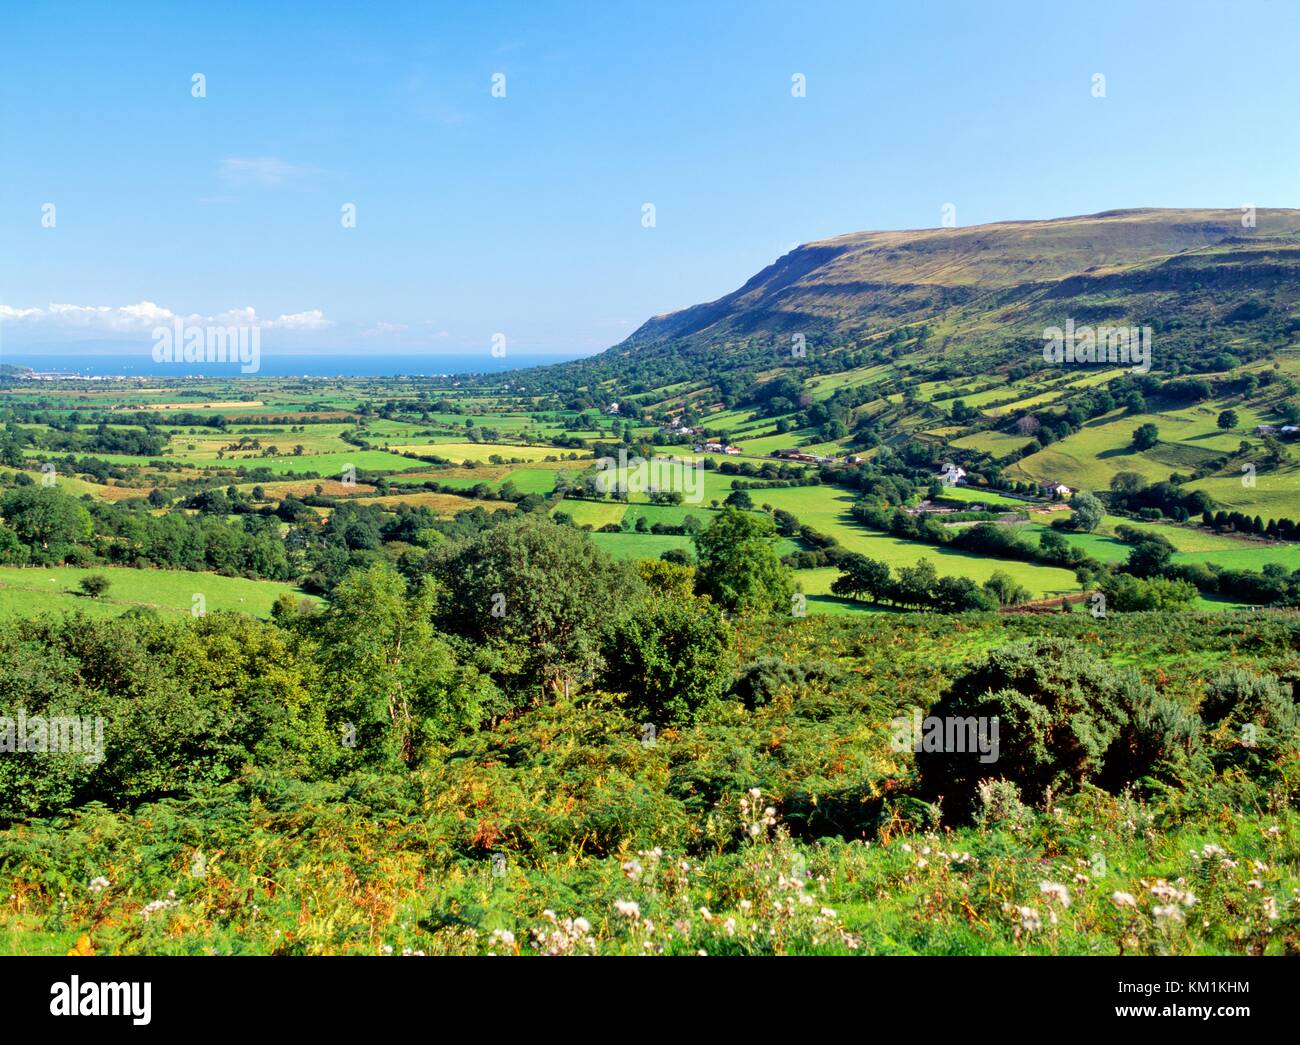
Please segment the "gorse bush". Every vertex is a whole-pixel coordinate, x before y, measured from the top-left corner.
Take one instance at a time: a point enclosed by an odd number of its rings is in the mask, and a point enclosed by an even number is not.
[[[1040,805],[1050,792],[1061,795],[1088,783],[1112,785],[1137,777],[1177,747],[1193,745],[1197,727],[1164,704],[1131,670],[1114,668],[1075,642],[1057,639],[1037,639],[999,649],[958,677],[929,714],[950,722],[976,722],[986,732],[998,720],[998,748],[994,760],[983,757],[978,751],[924,750],[917,753],[917,765],[924,793],[943,798],[945,811],[964,819],[974,809],[979,782],[997,776],[1014,781],[1030,804]],[[1104,773],[1113,755],[1110,774]]]
[[[1216,675],[1207,682],[1200,714],[1213,731],[1215,738],[1215,763],[1221,768],[1245,764],[1261,775],[1272,775],[1271,763],[1279,757],[1295,756],[1297,744],[1297,730],[1300,720],[1291,685],[1271,676],[1261,676],[1241,668],[1234,668]]]
[[[817,660],[792,662],[778,657],[764,657],[744,665],[731,687],[730,693],[747,707],[754,708],[768,703],[781,691],[793,691],[815,682],[836,680],[842,676],[842,670],[832,662]]]

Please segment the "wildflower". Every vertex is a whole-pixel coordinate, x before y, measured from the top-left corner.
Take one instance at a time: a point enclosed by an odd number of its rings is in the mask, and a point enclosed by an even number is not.
[[[1277,920],[1280,916],[1277,902],[1274,897],[1270,896],[1264,898],[1263,905],[1263,911],[1266,917],[1270,920]]]
[[[761,797],[761,790],[756,787],[749,790],[749,795],[756,800]]]
[[[1182,922],[1184,918],[1181,908],[1173,904],[1168,905],[1158,906],[1152,909],[1152,913],[1158,922],[1168,921],[1175,922]]]
[[[732,936],[735,934],[736,926],[736,922],[734,918],[728,918],[724,924],[724,930],[728,936]]]
[[[706,907],[699,907],[699,913],[704,921],[708,922],[712,920],[712,915]]]
[[[633,919],[640,918],[640,913],[639,904],[633,901],[629,901],[617,900],[614,905],[617,911],[627,917]]]
[[[508,930],[496,929],[491,934],[490,939],[490,943],[500,943],[509,946],[515,945],[515,938],[514,933]]]
[[[111,883],[105,876],[98,876],[90,881],[88,888],[92,894],[96,894],[110,887]]]
[[[740,901],[739,906],[742,910],[747,911],[751,910],[752,904],[750,900],[744,899]]]
[[[1280,828],[1274,824],[1264,831],[1267,836],[1275,838],[1280,836]]]
[[[1132,894],[1127,892],[1117,891],[1111,894],[1111,899],[1117,906],[1124,907],[1137,907],[1137,902],[1136,897]]]
[[[1041,919],[1038,910],[1024,906],[1015,907],[1019,920],[1019,928],[1026,932],[1031,932],[1038,931],[1041,927]]]
[[[1065,885],[1057,883],[1044,881],[1039,884],[1040,893],[1058,902],[1064,907],[1068,908],[1070,905],[1070,898],[1068,889]]]
[[[573,927],[583,934],[589,933],[591,926],[587,919],[580,917],[573,921]]]

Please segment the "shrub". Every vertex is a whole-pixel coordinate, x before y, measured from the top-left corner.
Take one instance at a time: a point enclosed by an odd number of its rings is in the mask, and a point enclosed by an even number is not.
[[[682,601],[670,598],[652,598],[641,608],[612,625],[603,651],[607,667],[607,686],[627,694],[627,705],[654,723],[687,722],[705,702],[723,694],[733,668],[733,632],[717,609],[704,600]]]
[[[1270,676],[1259,676],[1238,667],[1221,673],[1207,682],[1200,715],[1215,731],[1219,743],[1215,758],[1217,765],[1226,766],[1271,759],[1275,754],[1293,744],[1300,719],[1290,685]]]
[[[1019,789],[1012,781],[1001,779],[988,779],[980,782],[977,787],[978,801],[974,817],[975,824],[982,829],[1005,827],[1013,831],[1023,831],[1032,824],[1033,814],[1021,801]]]
[[[79,586],[84,593],[92,598],[97,598],[106,593],[111,586],[112,582],[110,578],[102,574],[89,574],[80,579]]]
[[[1071,640],[1039,638],[997,649],[956,679],[929,713],[944,720],[989,723],[997,719],[997,745],[993,761],[978,752],[920,750],[916,756],[923,794],[944,798],[960,819],[969,815],[976,805],[979,783],[996,775],[1013,781],[1032,805],[1042,803],[1049,789],[1058,794],[1099,780],[1109,752],[1130,720],[1130,709],[1146,705],[1154,696],[1133,672],[1111,667]]]
[[[731,694],[751,709],[769,703],[782,689],[792,689],[818,681],[833,681],[841,675],[841,669],[832,662],[821,660],[792,663],[777,657],[762,657],[745,665],[731,687]]]

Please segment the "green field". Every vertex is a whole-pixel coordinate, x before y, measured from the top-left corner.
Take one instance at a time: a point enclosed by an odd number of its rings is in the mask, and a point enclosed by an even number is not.
[[[114,567],[83,569],[69,567],[43,568],[0,567],[0,616],[31,616],[47,611],[64,612],[78,610],[98,616],[115,615],[126,610],[144,607],[171,613],[191,613],[199,594],[208,613],[220,610],[237,611],[260,617],[268,616],[276,599],[285,592],[317,602],[292,585],[283,583],[184,571]],[[77,586],[80,579],[90,574],[103,574],[113,582],[106,594],[94,599],[84,595]]]

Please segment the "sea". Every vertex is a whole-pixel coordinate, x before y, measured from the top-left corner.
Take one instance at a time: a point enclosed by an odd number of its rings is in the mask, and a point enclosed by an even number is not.
[[[44,373],[73,374],[89,377],[203,377],[212,378],[329,377],[448,376],[470,374],[493,374],[582,358],[582,354],[514,355],[495,357],[483,352],[459,355],[307,354],[263,354],[258,372],[244,375],[238,363],[224,364],[205,363],[181,364],[155,362],[149,353],[107,354],[6,353],[0,356],[2,362]]]

